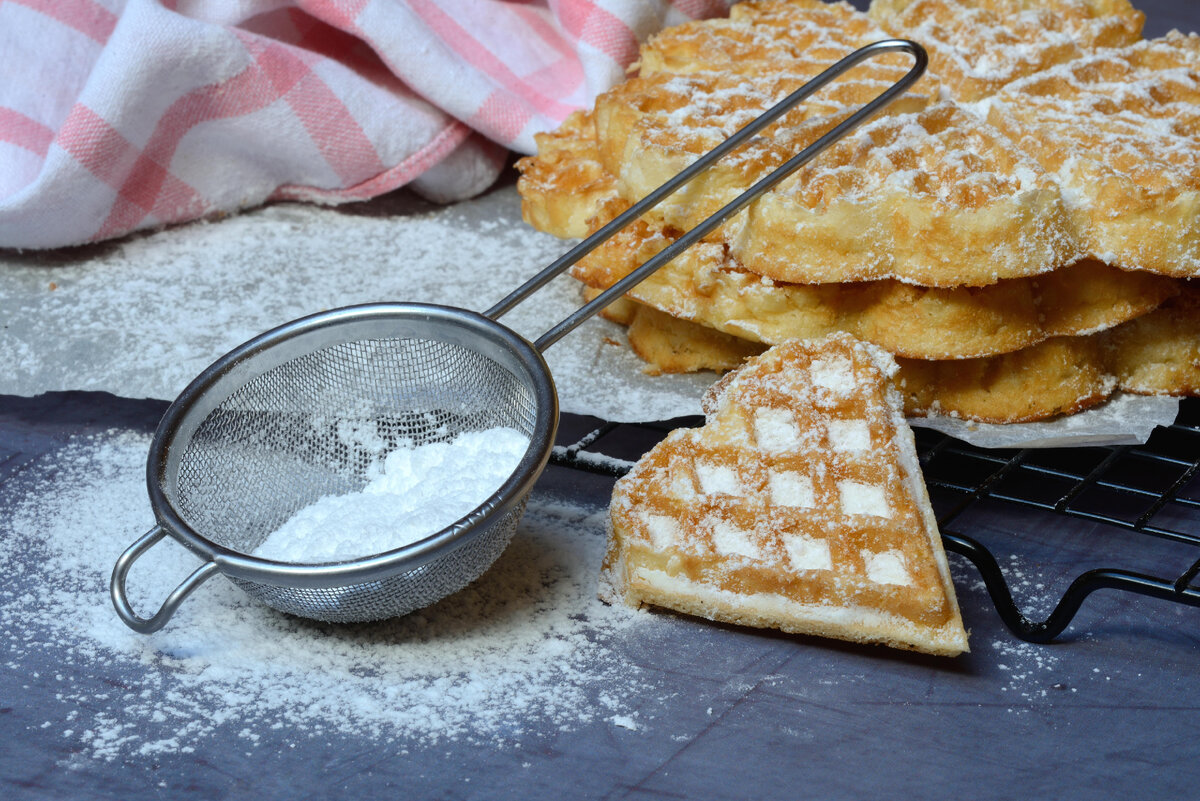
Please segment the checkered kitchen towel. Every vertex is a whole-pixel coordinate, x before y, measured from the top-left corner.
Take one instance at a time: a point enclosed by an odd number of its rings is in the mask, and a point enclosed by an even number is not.
[[[488,188],[501,169],[507,149],[532,153],[533,133],[553,126],[623,76],[623,67],[636,57],[638,41],[664,25],[725,12],[727,0],[205,0],[0,0],[0,247],[39,248],[78,244],[281,199],[334,203],[365,199],[407,184],[439,202],[464,198]]]

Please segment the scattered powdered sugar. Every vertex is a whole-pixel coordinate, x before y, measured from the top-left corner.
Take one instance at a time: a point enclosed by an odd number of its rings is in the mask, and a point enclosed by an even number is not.
[[[261,731],[284,729],[298,740],[343,734],[396,744],[396,750],[450,739],[501,745],[542,732],[566,730],[589,723],[632,719],[623,699],[645,694],[646,680],[615,646],[656,624],[651,617],[595,600],[596,578],[604,544],[604,513],[534,494],[509,551],[474,585],[418,613],[377,624],[330,626],[276,614],[217,577],[190,596],[167,627],[151,636],[135,634],[120,622],[106,596],[110,571],[119,551],[153,523],[143,481],[147,435],[116,433],[77,440],[5,484],[12,518],[0,521],[0,567],[10,578],[0,590],[0,615],[7,669],[21,674],[23,683],[52,681],[29,666],[54,663],[57,709],[46,709],[44,727],[55,726],[83,757],[108,760],[208,748],[217,737],[255,747]],[[194,556],[168,539],[140,558],[128,577],[131,601],[144,615],[198,564]]]
[[[381,553],[416,542],[454,523],[481,505],[514,473],[529,445],[529,438],[515,429],[500,427],[486,430],[463,432],[453,439],[398,448],[387,455],[381,464],[373,467],[368,483],[358,492],[326,496],[300,510],[267,537],[253,554],[281,562],[312,563],[354,559]]]
[[[612,717],[611,721],[615,726],[633,731],[637,731],[640,727],[637,721],[637,712],[632,715],[617,715]]]
[[[1052,648],[1007,637],[994,639],[990,644],[995,657],[997,669],[1002,673],[1004,678],[999,690],[1006,697],[1016,702],[1025,702],[1048,697],[1052,690],[1075,690],[1063,682],[1054,680],[1059,672],[1060,657],[1055,655]]]
[[[291,319],[338,306],[379,301],[414,301],[481,310],[490,307],[570,246],[523,223],[516,186],[508,185],[448,207],[434,207],[397,192],[368,203],[334,208],[281,202],[216,221],[182,225],[93,247],[41,254],[0,253],[0,306],[6,313],[0,329],[0,353],[8,357],[0,376],[0,393],[25,396],[60,390],[99,390],[125,397],[171,399],[215,359],[247,339]],[[617,421],[660,420],[699,413],[699,399],[714,377],[710,374],[679,375],[667,382],[642,374],[643,362],[624,344],[621,326],[599,318],[588,321],[546,351],[562,410]],[[532,340],[582,305],[578,283],[564,275],[503,316],[503,323]]]
[[[1050,646],[1022,641],[1006,634],[987,643],[994,655],[994,663],[1002,678],[999,690],[1002,696],[1020,704],[1049,697],[1051,691],[1074,690],[1061,680],[1060,658]],[[1058,596],[1046,586],[1040,575],[1029,571],[1016,556],[1010,554],[1003,568],[1005,578],[1021,611],[1032,619],[1043,619],[1049,615]],[[971,586],[972,591],[983,593],[987,591],[983,579],[977,579]]]
[[[627,471],[634,465],[632,461],[590,451],[574,449],[567,446],[556,446],[552,450],[552,454],[556,457],[574,460],[575,462],[615,474],[619,474]]]

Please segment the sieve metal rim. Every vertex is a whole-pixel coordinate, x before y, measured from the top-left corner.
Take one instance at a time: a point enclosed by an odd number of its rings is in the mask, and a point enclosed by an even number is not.
[[[213,362],[182,391],[165,413],[156,430],[147,460],[147,487],[158,528],[227,576],[282,587],[323,588],[383,579],[419,567],[468,542],[486,522],[511,509],[528,495],[550,456],[559,417],[557,394],[545,359],[531,343],[501,323],[466,309],[421,303],[371,303],[325,311],[294,320],[252,338]],[[184,520],[164,487],[180,455],[172,445],[187,435],[228,395],[221,390],[241,386],[248,380],[305,352],[305,339],[318,338],[324,346],[339,342],[328,335],[334,329],[347,341],[411,337],[452,342],[479,350],[481,345],[491,345],[489,354],[507,367],[522,370],[534,391],[536,415],[529,445],[516,470],[483,504],[461,519],[419,541],[392,550],[349,561],[306,564],[274,561],[233,550],[200,534]],[[364,330],[380,336],[362,337]]]

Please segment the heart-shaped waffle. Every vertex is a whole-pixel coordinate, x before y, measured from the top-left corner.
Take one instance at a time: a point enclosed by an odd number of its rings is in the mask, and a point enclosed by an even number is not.
[[[649,604],[720,621],[952,655],[967,651],[967,642],[941,542],[899,399],[887,381],[897,367],[887,352],[844,334],[816,342],[788,341],[757,356],[719,382],[707,398],[705,426],[673,431],[616,484],[611,505],[611,540],[605,563],[602,595],[636,605]]]

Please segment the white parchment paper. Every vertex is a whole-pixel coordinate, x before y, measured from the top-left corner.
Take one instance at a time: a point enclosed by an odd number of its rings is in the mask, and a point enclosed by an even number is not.
[[[567,243],[537,232],[522,222],[515,188],[509,185],[467,202],[440,208],[401,193],[341,209],[283,203],[213,222],[198,223],[93,246],[51,252],[0,252],[0,352],[3,356],[0,393],[29,396],[57,390],[100,390],[126,397],[172,399],[209,363],[250,337],[292,319],[329,308],[375,301],[422,301],[485,310],[566,249]],[[712,374],[648,377],[627,345],[622,327],[594,318],[546,350],[563,410],[622,422],[660,420],[700,413],[699,398],[716,377]],[[958,437],[989,446],[1143,441],[1155,424],[1173,421],[1178,403],[1169,399],[1128,397],[1068,420],[1031,426],[984,426],[943,418],[913,423],[934,425]],[[532,340],[579,305],[577,283],[563,276],[504,317],[504,322]]]

